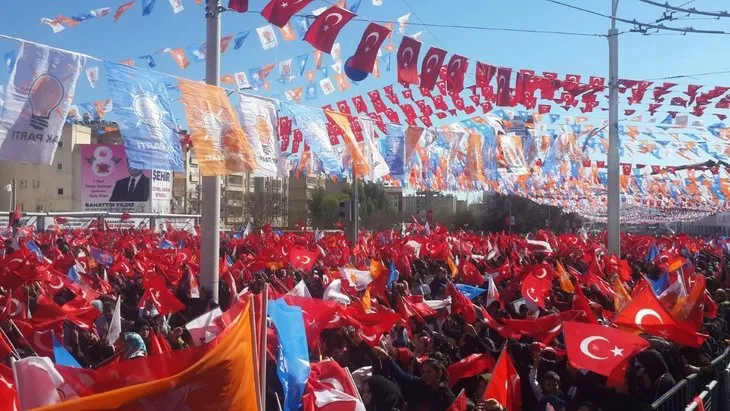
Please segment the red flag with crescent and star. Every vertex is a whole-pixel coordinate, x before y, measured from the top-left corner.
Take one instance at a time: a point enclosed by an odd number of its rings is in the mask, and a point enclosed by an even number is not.
[[[422,89],[433,90],[437,82],[440,69],[442,67],[447,51],[434,47],[430,47],[424,58],[421,67],[420,86]]]
[[[419,76],[417,70],[418,57],[420,52],[421,44],[420,42],[410,37],[404,36],[399,47],[397,54],[398,82],[402,84],[419,84]]]
[[[314,48],[327,53],[331,53],[333,45],[340,31],[355,15],[349,11],[336,6],[332,6],[326,10],[316,18],[304,36],[304,40],[311,44]]]
[[[313,1],[311,0],[272,0],[265,6],[261,12],[261,15],[269,22],[281,28],[286,25],[293,15],[297,13]]]
[[[310,272],[317,259],[318,255],[316,252],[312,252],[300,247],[296,247],[291,250],[289,254],[289,261],[291,265],[297,269],[300,269],[306,272]]]
[[[460,93],[464,87],[464,79],[468,64],[468,61],[465,57],[454,54],[451,58],[447,66],[447,75],[446,79],[448,92]]]
[[[391,32],[388,28],[375,23],[371,23],[367,27],[363,34],[357,49],[349,63],[350,67],[353,67],[365,72],[372,73],[378,52],[382,44]]]
[[[618,329],[595,324],[591,324],[572,322],[563,323],[566,348],[569,362],[573,367],[589,370],[605,376],[610,376],[612,371],[624,361],[639,352],[649,347],[648,341],[634,334]]]
[[[497,86],[496,105],[501,106],[508,106],[510,102],[510,79],[512,70],[508,68],[503,68],[501,67],[497,69]]]
[[[482,397],[483,401],[492,398],[496,400],[508,410],[517,410],[521,409],[521,389],[520,378],[512,362],[507,349],[504,348],[494,368],[489,384]]]

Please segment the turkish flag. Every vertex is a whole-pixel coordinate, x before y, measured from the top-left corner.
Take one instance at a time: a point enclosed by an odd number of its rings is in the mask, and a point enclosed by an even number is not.
[[[169,289],[163,278],[158,276],[148,280],[144,280],[144,285],[145,291],[139,301],[138,308],[142,308],[148,299],[150,299],[160,315],[165,315],[186,309],[185,305],[176,298]]]
[[[229,9],[236,11],[240,13],[244,13],[248,11],[248,0],[229,0],[228,6],[228,10]]]
[[[310,272],[318,257],[318,253],[309,251],[303,248],[295,247],[290,252],[288,257],[291,265],[298,269],[302,270],[306,272]]]
[[[362,96],[357,96],[352,98],[352,101],[356,111],[358,114],[363,113],[368,111],[367,108],[366,104]]]
[[[326,10],[316,18],[304,36],[304,40],[311,44],[314,48],[327,53],[331,53],[332,48],[337,36],[341,29],[356,15],[349,11],[336,6],[332,6]]]
[[[476,69],[476,85],[480,87],[480,88],[488,86],[494,76],[497,72],[497,70],[494,66],[480,62],[477,62]]]
[[[572,366],[581,369],[586,369],[605,376],[610,376],[612,371],[623,361],[637,353],[649,347],[648,341],[632,333],[600,325],[572,322],[563,323],[566,349],[569,361]]]
[[[476,320],[476,316],[475,307],[469,298],[454,287],[453,283],[449,282],[446,288],[447,295],[451,297],[452,301],[452,314],[457,314],[461,313],[466,321],[473,324]]]
[[[342,368],[334,359],[311,364],[311,369],[304,394],[302,397],[302,402],[306,411],[335,411],[339,410],[346,411],[353,411],[360,410],[365,408],[361,401],[356,387],[352,379],[344,368]]]
[[[446,369],[449,377],[449,385],[453,387],[460,379],[468,378],[473,376],[492,371],[495,366],[495,361],[491,355],[487,353],[481,354],[473,354],[468,356],[457,362],[452,364]]]
[[[349,63],[349,66],[370,73],[373,71],[374,64],[377,58],[377,54],[383,42],[392,31],[388,28],[375,23],[370,23],[367,27],[363,34],[357,49]]]
[[[344,113],[350,115],[351,113],[349,106],[345,100],[343,100],[337,102],[337,108],[340,113]]]
[[[468,61],[465,57],[454,54],[451,58],[447,66],[447,76],[446,81],[448,90],[451,92],[458,93],[462,91],[464,87],[464,78],[468,65]]]
[[[551,106],[548,104],[542,104],[538,106],[538,110],[539,114],[545,114],[550,113],[551,109]]]
[[[656,297],[651,287],[647,287],[632,297],[632,299],[614,319],[613,323],[620,326],[641,330],[649,334],[660,336],[681,345],[700,347],[708,336],[696,332],[689,323],[679,323],[661,304]]]
[[[510,85],[511,69],[507,68],[497,68],[497,89],[496,104],[499,106],[508,106],[510,102]]]
[[[536,275],[530,274],[524,278],[521,289],[522,294],[525,298],[525,299],[542,308],[545,308],[545,298],[551,288],[551,280],[547,278],[538,278]]]
[[[422,89],[433,90],[437,82],[440,68],[443,64],[447,51],[435,47],[431,47],[423,58],[421,69],[420,86]]]
[[[461,280],[465,283],[471,285],[479,287],[484,283],[484,278],[477,268],[471,263],[465,260],[461,260],[459,269],[460,275]]]
[[[293,15],[297,13],[313,1],[311,0],[272,0],[261,10],[261,15],[269,22],[281,28],[286,25]]]
[[[410,37],[404,36],[399,47],[397,54],[398,81],[403,84],[419,84],[419,76],[417,70],[418,57],[420,52],[421,44],[420,42]]]
[[[492,398],[496,400],[508,410],[517,410],[521,409],[521,387],[520,378],[512,362],[507,349],[503,349],[501,354],[494,368],[491,379],[488,386],[483,395],[482,400],[486,400]]]

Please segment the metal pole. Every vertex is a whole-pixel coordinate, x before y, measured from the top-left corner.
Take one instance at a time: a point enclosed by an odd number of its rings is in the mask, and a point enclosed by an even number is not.
[[[11,201],[10,207],[9,210],[10,212],[14,211],[14,210],[17,205],[17,182],[16,178],[13,178],[12,180]]]
[[[201,240],[201,282],[204,289],[208,291],[212,303],[218,304],[220,221],[220,180],[218,176],[202,177],[202,199],[206,199],[202,203]],[[220,60],[220,39],[221,35],[220,20],[220,7],[219,0],[206,0],[206,83],[215,86],[219,85]]]
[[[351,240],[353,247],[357,244],[358,235],[359,231],[359,197],[358,182],[359,182],[354,166],[354,160],[353,162],[353,167],[352,171],[353,175],[352,191],[351,208],[352,212],[351,213]]]
[[[611,28],[608,32],[609,50],[609,135],[608,164],[607,211],[608,251],[616,255],[620,255],[620,206],[619,171],[619,147],[620,143],[618,132],[618,32],[616,28],[615,18],[619,0],[612,0],[612,21]]]

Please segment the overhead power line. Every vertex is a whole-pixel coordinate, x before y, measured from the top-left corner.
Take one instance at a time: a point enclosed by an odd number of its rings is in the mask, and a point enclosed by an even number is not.
[[[665,8],[665,9],[690,14],[695,14],[699,15],[710,16],[718,18],[723,17],[730,17],[730,13],[726,11],[704,11],[698,10],[694,7],[690,8],[684,8],[676,6],[671,6],[668,2],[662,3],[664,4],[651,0],[640,0],[641,2]]]
[[[678,32],[700,34],[709,34],[730,35],[730,33],[728,32],[717,30],[706,30],[694,29],[693,27],[679,28],[666,26],[662,24],[651,24],[637,21],[636,19],[632,20],[614,17],[608,15],[555,0],[546,0],[546,1],[594,15],[613,20],[635,25],[632,31],[645,32],[648,28],[660,30],[674,31]]]

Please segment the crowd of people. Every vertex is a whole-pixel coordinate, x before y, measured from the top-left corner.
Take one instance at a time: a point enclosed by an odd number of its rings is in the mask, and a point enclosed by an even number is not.
[[[174,350],[193,350],[215,339],[215,333],[201,332],[200,319],[218,309],[225,314],[247,296],[265,294],[269,301],[280,299],[302,309],[312,373],[298,400],[307,409],[341,409],[392,410],[644,410],[690,373],[707,382],[717,377],[710,362],[728,349],[730,315],[728,250],[724,239],[678,235],[661,237],[622,235],[620,257],[606,252],[604,237],[541,231],[526,235],[498,233],[482,234],[414,224],[401,230],[361,233],[357,244],[350,244],[342,233],[313,231],[283,232],[266,227],[221,235],[218,304],[200,284],[200,238],[196,230],[112,230],[100,224],[93,230],[52,229],[41,233],[17,224],[5,231],[5,244],[0,261],[0,380],[0,410],[12,410],[16,395],[10,361],[35,355],[53,357],[53,344],[62,345],[81,368],[100,370],[127,367]],[[292,387],[283,385],[277,368],[282,342],[271,320],[266,329],[266,376],[264,401],[268,410],[286,409]],[[325,408],[317,392],[330,384],[321,376],[329,366],[347,371],[356,389],[354,406]],[[599,327],[642,339],[635,352],[607,351],[600,333],[585,339],[576,348],[566,327],[577,322],[584,329]],[[612,356],[624,360],[606,372],[597,364]],[[69,366],[55,355],[58,369]],[[85,395],[77,386],[74,393]]]

